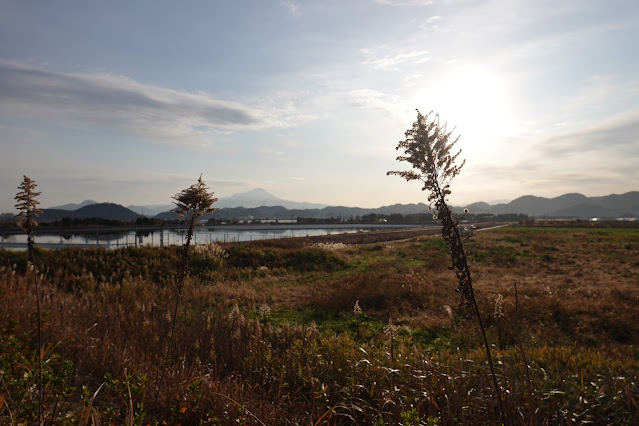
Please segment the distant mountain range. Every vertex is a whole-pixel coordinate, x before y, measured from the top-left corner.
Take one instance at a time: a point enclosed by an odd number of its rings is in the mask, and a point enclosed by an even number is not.
[[[319,209],[288,209],[282,206],[263,206],[250,208],[240,207],[218,209],[212,214],[204,217],[222,220],[241,219],[295,219],[299,217],[307,218],[320,219],[339,218],[348,219],[369,214],[379,214],[383,215],[398,214],[406,215],[411,214],[428,213],[428,206],[422,203],[418,204],[399,204],[372,209],[352,207],[336,206],[330,206]],[[169,211],[157,215],[156,217],[165,220],[172,220],[177,218],[176,214]]]
[[[615,194],[601,197],[589,197],[576,193],[566,194],[553,198],[545,198],[528,195],[520,197],[506,204],[489,205],[481,202],[472,204],[466,207],[472,212],[477,213],[505,214],[512,213],[524,214],[535,217],[578,218],[596,218],[639,217],[639,192],[634,191],[619,195]]]
[[[75,203],[66,204],[61,206],[57,206],[46,209],[48,210],[63,210],[74,211],[86,206],[96,204],[100,204],[96,201],[92,200],[86,200],[82,202],[77,204]]]
[[[214,205],[217,209],[226,208],[233,208],[237,207],[254,208],[264,206],[281,206],[287,209],[320,209],[328,206],[324,204],[289,201],[276,197],[263,189],[258,188],[242,193],[238,193],[228,197],[221,197]],[[126,207],[132,211],[141,215],[153,217],[160,213],[167,212],[175,208],[175,204],[157,204],[153,205],[130,205]],[[61,206],[50,207],[50,209],[71,210],[77,210],[85,206],[99,203],[92,200],[87,200],[77,204],[68,204]]]
[[[287,201],[274,196],[262,189],[256,189],[221,199],[213,205],[218,208],[210,217],[221,219],[293,219],[299,217],[323,219],[334,217],[348,218],[372,214],[388,215],[395,214],[409,215],[428,212],[428,207],[425,203],[411,204],[398,204],[371,209],[353,207],[335,206]],[[602,218],[639,217],[639,192],[634,191],[619,195],[615,194],[601,197],[587,197],[581,194],[567,194],[553,198],[546,198],[527,195],[506,203],[491,205],[483,201],[464,206],[473,214],[523,214],[533,217],[580,218],[586,219],[595,217]],[[168,220],[178,218],[171,210],[175,206],[169,205],[131,206],[127,208],[113,203],[96,203],[90,199],[78,204],[69,204],[44,210],[39,220],[46,221],[60,220],[64,217],[79,218],[89,218],[94,217],[117,220],[130,221],[144,215]],[[465,207],[453,207],[455,211],[460,211]]]
[[[281,206],[289,210],[298,209],[306,210],[307,209],[320,209],[328,206],[324,204],[301,202],[288,201],[274,196],[263,189],[258,188],[246,192],[235,194],[229,197],[222,197],[213,205],[218,208],[232,208],[237,207],[252,208],[264,206]]]

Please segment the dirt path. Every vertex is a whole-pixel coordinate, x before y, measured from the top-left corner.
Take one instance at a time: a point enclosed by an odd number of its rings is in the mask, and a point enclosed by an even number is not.
[[[439,235],[441,231],[440,226],[433,226],[431,227],[413,228],[398,230],[373,231],[361,233],[327,235],[311,237],[314,242],[353,244],[374,244],[384,242],[400,242],[409,240],[417,237]],[[480,231],[502,227],[511,225],[513,223],[505,223],[486,222],[474,224],[476,227],[473,231]],[[472,227],[472,224],[467,225]]]

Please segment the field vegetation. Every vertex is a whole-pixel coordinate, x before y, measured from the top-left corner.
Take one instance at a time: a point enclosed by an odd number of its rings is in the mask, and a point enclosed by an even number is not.
[[[466,307],[460,307],[449,252],[440,236],[420,236],[404,241],[345,245],[334,235],[333,241],[302,239],[273,240],[239,244],[194,246],[189,254],[190,273],[185,282],[176,318],[174,312],[181,247],[35,250],[41,310],[43,350],[38,351],[36,300],[33,275],[27,268],[27,252],[0,251],[0,424],[35,424],[38,420],[38,364],[43,361],[43,416],[47,424],[429,424],[500,424],[500,416],[480,334]],[[479,232],[465,242],[478,301],[490,342],[508,424],[637,424],[639,416],[639,228],[571,228],[510,226]],[[155,400],[173,319],[176,323],[173,346],[156,405]],[[362,312],[353,312],[356,301]]]

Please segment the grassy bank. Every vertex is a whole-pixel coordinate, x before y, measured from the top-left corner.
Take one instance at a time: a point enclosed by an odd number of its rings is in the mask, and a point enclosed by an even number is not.
[[[352,424],[497,424],[499,420],[478,331],[468,319],[470,311],[459,307],[449,256],[441,238],[424,236],[405,241],[350,245],[289,239],[200,248],[191,255],[191,271],[178,316],[176,341],[156,411],[152,407],[171,321],[179,248],[39,250],[36,257],[42,276],[41,287],[44,316],[46,420],[59,424],[142,424],[164,421],[168,424]],[[496,352],[497,368],[509,421],[514,424],[635,423],[639,420],[639,312],[639,229],[545,228],[506,227],[478,233],[466,243],[475,280],[475,291]],[[26,268],[26,253],[0,251],[0,424],[37,421],[37,394],[33,378],[37,369],[34,314],[35,298]],[[364,311],[359,321],[352,312],[356,300]]]

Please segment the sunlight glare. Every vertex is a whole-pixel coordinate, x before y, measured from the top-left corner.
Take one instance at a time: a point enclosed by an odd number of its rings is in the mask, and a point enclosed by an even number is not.
[[[429,107],[439,114],[442,121],[448,123],[448,130],[456,128],[455,135],[461,136],[460,145],[466,154],[476,155],[482,157],[492,155],[498,144],[500,138],[516,131],[513,121],[510,115],[505,82],[496,75],[476,67],[462,67],[455,70],[427,89],[421,92],[418,105],[428,99]],[[423,113],[427,113],[429,110],[424,109]]]

